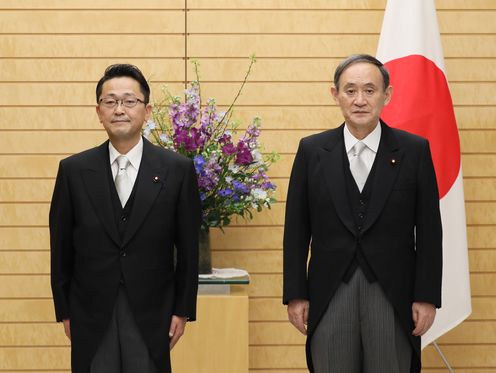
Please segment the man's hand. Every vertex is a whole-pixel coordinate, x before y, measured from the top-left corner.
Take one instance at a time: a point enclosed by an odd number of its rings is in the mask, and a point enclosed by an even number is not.
[[[64,319],[63,322],[64,330],[65,334],[70,341],[71,339],[70,320],[71,319]]]
[[[288,307],[287,305],[288,317],[289,320],[302,334],[307,335],[307,326],[309,306],[309,300],[297,299],[289,302]]]
[[[171,351],[180,338],[184,333],[185,328],[187,321],[187,317],[182,317],[174,315],[173,314],[171,321],[169,332],[170,342],[170,349]]]
[[[434,321],[436,313],[436,309],[434,305],[429,303],[417,302],[412,303],[412,318],[414,322],[415,328],[412,333],[415,336],[421,336],[425,334],[429,329],[432,325]]]

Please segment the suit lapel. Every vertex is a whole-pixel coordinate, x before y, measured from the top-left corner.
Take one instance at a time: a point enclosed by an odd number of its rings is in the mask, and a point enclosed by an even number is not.
[[[167,175],[167,169],[159,166],[163,163],[156,155],[154,147],[150,142],[144,139],[142,159],[136,182],[137,181],[135,198],[127,227],[122,244],[126,245],[135,234],[143,222],[146,216],[156,199],[161,189],[164,187]]]
[[[362,233],[369,229],[376,220],[383,209],[386,202],[390,194],[402,164],[403,152],[399,148],[391,128],[381,121],[382,131],[381,141],[376,158],[376,173],[373,182],[372,191],[366,219],[363,226]]]
[[[320,167],[326,183],[329,190],[329,194],[336,208],[337,214],[345,226],[354,234],[356,234],[355,225],[351,214],[344,171],[344,149],[343,125],[331,132],[332,135],[324,147],[319,150],[320,162]]]
[[[95,158],[89,161],[90,166],[81,170],[81,174],[86,191],[93,207],[101,223],[113,241],[118,245],[120,244],[119,234],[116,226],[111,197],[110,187],[108,175],[109,169],[108,141],[107,141],[95,149]]]

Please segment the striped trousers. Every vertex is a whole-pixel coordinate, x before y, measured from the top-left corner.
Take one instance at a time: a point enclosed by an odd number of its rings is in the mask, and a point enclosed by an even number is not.
[[[404,331],[400,326],[392,306],[386,298],[378,282],[369,283],[361,270],[357,269],[348,283],[342,283],[331,300],[313,335],[310,346],[315,373],[409,373],[413,350]]]

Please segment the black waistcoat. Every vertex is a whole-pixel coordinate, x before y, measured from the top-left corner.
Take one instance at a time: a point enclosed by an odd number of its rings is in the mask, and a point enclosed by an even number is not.
[[[372,191],[373,180],[375,177],[375,160],[370,171],[362,192],[360,192],[358,187],[350,170],[350,166],[348,156],[345,151],[344,164],[345,178],[349,203],[355,223],[355,227],[358,238],[367,214],[367,209],[369,205],[370,198]],[[348,282],[357,268],[360,267],[369,282],[373,282],[377,279],[375,275],[363,254],[360,245],[360,241],[357,239],[356,246],[355,257],[345,273],[343,280],[344,282]]]
[[[137,177],[130,195],[124,207],[122,207],[115,185],[112,175],[110,167],[109,168],[109,177],[111,196],[115,220],[118,230],[121,242],[124,238],[124,233],[125,233],[134,202],[135,199],[136,189],[139,178]]]

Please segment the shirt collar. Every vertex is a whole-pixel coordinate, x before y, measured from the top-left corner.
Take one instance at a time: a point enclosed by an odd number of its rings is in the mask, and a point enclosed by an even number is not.
[[[362,140],[357,139],[349,130],[346,124],[345,124],[343,133],[344,137],[346,152],[347,154],[354,147],[357,142],[361,141],[371,150],[376,153],[378,149],[380,141],[382,129],[380,123],[378,123],[374,130]]]
[[[143,140],[141,136],[139,142],[125,155],[129,160],[131,165],[138,171],[141,160],[143,151]],[[118,157],[121,155],[115,148],[109,140],[109,152],[110,164],[112,165],[116,159]]]

